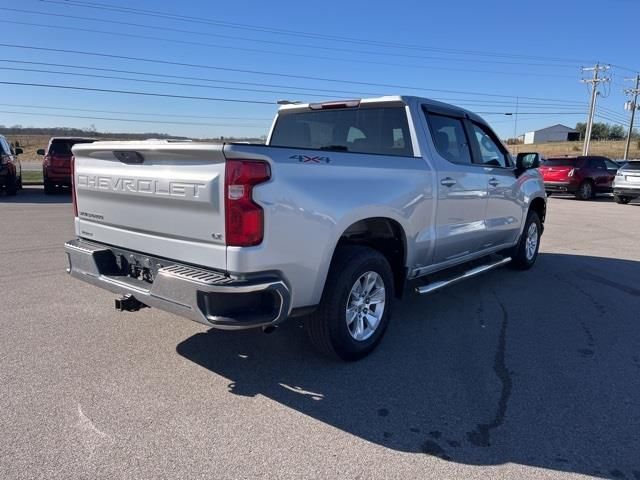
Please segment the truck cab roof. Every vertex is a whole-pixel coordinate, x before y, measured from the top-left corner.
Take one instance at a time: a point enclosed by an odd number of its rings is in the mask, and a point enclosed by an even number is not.
[[[385,96],[355,99],[336,100],[324,102],[312,103],[301,103],[293,102],[282,104],[278,111],[278,115],[313,110],[322,110],[324,106],[327,109],[370,107],[388,105],[410,105],[414,104],[424,106],[428,109],[437,112],[452,114],[458,116],[462,116],[488,125],[486,121],[478,115],[461,107],[424,97],[401,95],[390,95]]]

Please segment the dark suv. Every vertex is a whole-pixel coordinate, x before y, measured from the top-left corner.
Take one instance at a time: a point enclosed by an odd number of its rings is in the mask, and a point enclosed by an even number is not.
[[[50,139],[49,144],[46,150],[42,149],[38,150],[37,153],[44,156],[43,163],[43,181],[45,194],[49,194],[53,193],[58,189],[64,186],[71,186],[71,160],[72,154],[71,150],[72,146],[78,143],[91,143],[96,139],[77,137],[54,137]]]
[[[13,149],[4,136],[0,135],[0,187],[4,188],[5,192],[9,195],[15,195],[20,188],[22,188],[22,173],[21,164],[18,157],[22,152],[22,148]]]
[[[540,171],[543,176],[545,188],[547,195],[558,192],[574,194],[578,199],[587,200],[592,198],[598,193],[609,193],[613,190],[612,185],[619,165],[606,157],[596,156],[581,156],[577,157],[557,157],[545,159],[540,167]]]

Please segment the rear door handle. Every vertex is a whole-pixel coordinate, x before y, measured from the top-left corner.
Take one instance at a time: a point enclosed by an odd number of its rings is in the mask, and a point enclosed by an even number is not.
[[[457,182],[452,178],[448,177],[441,179],[440,183],[444,186],[450,187],[454,186]]]
[[[490,183],[488,184],[494,187],[497,187],[499,185],[499,181],[495,178],[491,178],[488,183]]]

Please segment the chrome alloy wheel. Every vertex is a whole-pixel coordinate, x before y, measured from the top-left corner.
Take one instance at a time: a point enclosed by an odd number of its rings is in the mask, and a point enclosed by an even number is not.
[[[386,292],[384,282],[381,276],[377,272],[369,271],[360,276],[352,287],[348,299],[346,309],[346,321],[349,332],[353,339],[357,341],[365,341],[374,333],[381,322],[384,312],[386,300]]]
[[[532,261],[536,253],[537,248],[539,239],[538,236],[538,228],[536,223],[532,222],[529,227],[527,233],[525,247],[525,252],[527,260]]]

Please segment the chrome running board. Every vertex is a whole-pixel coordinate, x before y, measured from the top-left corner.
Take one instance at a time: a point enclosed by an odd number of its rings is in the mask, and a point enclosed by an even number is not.
[[[462,280],[476,276],[480,274],[508,264],[513,259],[510,257],[505,257],[496,262],[479,266],[471,269],[457,276],[447,280],[437,281],[420,287],[416,287],[415,291],[419,294],[427,294],[456,283]]]

